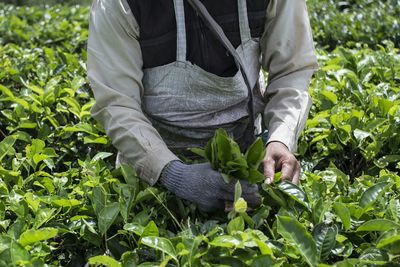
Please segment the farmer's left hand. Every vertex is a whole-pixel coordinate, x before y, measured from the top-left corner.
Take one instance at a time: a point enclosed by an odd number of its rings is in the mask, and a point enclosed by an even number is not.
[[[295,157],[283,143],[277,142],[272,142],[267,145],[266,150],[266,155],[263,161],[264,167],[264,174],[266,177],[266,183],[269,184],[273,183],[275,173],[280,171],[282,181],[286,180],[287,181],[297,184],[299,183],[300,171],[300,165],[298,161]]]

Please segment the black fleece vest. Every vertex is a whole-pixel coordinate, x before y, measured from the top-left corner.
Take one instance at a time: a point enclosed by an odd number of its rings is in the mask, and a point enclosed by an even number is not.
[[[176,23],[173,0],[128,0],[131,9],[140,27],[140,43],[144,64],[144,68],[152,68],[168,64],[176,61]],[[237,71],[233,58],[226,50],[221,43],[217,40],[188,3],[184,0],[185,8],[185,14],[187,37],[187,60],[214,74],[224,77],[233,76]],[[238,5],[237,0],[202,0],[202,2],[213,17],[223,29],[228,38],[236,48],[241,44],[238,16]],[[247,0],[248,14],[252,37],[257,38],[263,34],[265,21],[266,11],[269,0]]]

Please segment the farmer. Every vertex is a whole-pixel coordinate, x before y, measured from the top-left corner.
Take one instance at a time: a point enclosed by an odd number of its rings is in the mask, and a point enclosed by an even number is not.
[[[245,149],[254,139],[255,119],[259,113],[269,134],[266,157],[263,163],[266,182],[270,183],[276,171],[282,171],[282,179],[299,183],[300,166],[294,155],[298,137],[305,124],[311,103],[308,90],[311,77],[317,66],[305,0],[201,0],[209,16],[204,15],[187,0],[94,0],[91,10],[88,50],[88,74],[96,101],[92,111],[93,117],[102,124],[119,152],[118,161],[133,165],[141,178],[152,185],[158,182],[179,197],[194,202],[204,211],[213,211],[222,208],[225,202],[233,199],[234,183],[226,184],[219,173],[211,168],[210,164],[185,164],[176,156],[186,152],[186,148],[203,146],[213,135],[216,129],[223,128]],[[257,187],[242,181],[243,195],[250,205],[256,205],[259,201]],[[261,68],[269,73],[266,90],[260,76]],[[210,17],[222,28],[222,33],[216,34],[215,27],[210,26]],[[236,49],[228,50],[229,44]]]

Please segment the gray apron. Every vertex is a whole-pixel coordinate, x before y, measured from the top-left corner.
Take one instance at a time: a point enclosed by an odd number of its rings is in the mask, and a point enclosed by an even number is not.
[[[248,91],[243,76],[239,70],[233,77],[221,77],[208,72],[186,60],[187,52],[185,18],[183,0],[174,0],[177,28],[177,58],[175,62],[166,65],[148,69],[144,69],[144,75],[143,79],[144,93],[142,101],[144,112],[158,131],[169,148],[174,152],[180,152],[190,147],[204,146],[209,139],[213,136],[216,129],[223,128],[239,143],[243,143],[245,139],[254,138],[254,127],[248,127],[255,122],[249,122],[248,105]],[[237,52],[245,63],[247,67],[251,88],[257,88],[253,91],[255,106],[255,113],[259,113],[264,107],[259,90],[258,82],[260,70],[260,50],[258,40],[252,40],[247,13],[247,5],[246,0],[238,0],[238,5],[241,41],[241,45],[237,48]]]

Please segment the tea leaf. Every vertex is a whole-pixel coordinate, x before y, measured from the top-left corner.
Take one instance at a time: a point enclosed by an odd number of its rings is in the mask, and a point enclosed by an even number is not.
[[[246,161],[247,159],[248,166],[254,169],[258,169],[261,163],[265,156],[266,152],[266,150],[263,142],[261,138],[257,138],[255,142],[249,147],[245,155]]]
[[[313,236],[316,243],[317,251],[320,260],[323,261],[329,256],[336,244],[336,237],[338,233],[338,230],[336,226],[331,227],[324,224],[319,224],[314,228],[313,232]]]
[[[235,191],[234,198],[234,202],[238,201],[239,199],[242,195],[242,189],[240,181],[237,181],[235,185]]]
[[[240,245],[240,241],[234,237],[232,236],[225,235],[223,236],[219,236],[212,240],[209,244],[212,246],[219,247],[232,248],[237,246]]]
[[[307,199],[307,197],[305,193],[296,185],[292,183],[288,182],[282,182],[279,186],[279,188],[281,191],[309,210],[310,210],[310,205]]]
[[[345,204],[339,202],[335,202],[333,205],[334,209],[336,213],[339,217],[346,231],[350,230],[351,226],[351,217],[349,209],[347,208]]]
[[[143,230],[143,231],[141,235],[142,239],[144,237],[151,236],[158,237],[159,235],[159,231],[157,227],[157,226],[154,221],[150,221],[147,225]]]
[[[119,213],[119,203],[111,203],[113,204],[106,205],[100,212],[98,218],[98,226],[101,234],[104,235],[110,227],[113,224]]]
[[[57,236],[58,232],[58,230],[54,228],[40,228],[42,229],[34,230],[28,230],[21,234],[19,241],[22,246],[25,246],[33,244],[37,242],[47,240]]]
[[[278,224],[277,227],[278,233],[283,236],[288,243],[294,245],[307,263],[311,266],[317,266],[318,260],[318,256],[316,244],[311,235],[307,231],[305,227],[301,224],[294,218],[286,216],[278,216],[277,219]]]
[[[231,145],[227,134],[224,130],[220,129],[216,131],[215,140],[217,153],[218,163],[220,166],[224,166],[226,163],[232,159],[231,149]]]
[[[400,225],[392,221],[384,219],[374,219],[376,220],[371,220],[364,223],[360,226],[358,227],[356,231],[358,232],[365,231],[388,231],[394,229],[400,229]]]
[[[101,214],[100,213],[104,208],[107,203],[107,197],[105,192],[104,191],[103,187],[100,186],[96,186],[93,190],[93,206],[97,215]]]
[[[245,226],[244,221],[242,217],[237,217],[235,218],[229,222],[228,227],[227,225],[227,230],[230,235],[237,231],[244,231]]]
[[[173,245],[170,240],[160,237],[145,237],[141,239],[141,243],[150,247],[161,251],[172,257],[175,261],[179,261],[177,259],[177,253],[174,246]]]
[[[13,146],[15,143],[17,139],[15,136],[7,136],[4,140],[0,142],[0,161],[1,163],[2,159],[12,151]]]
[[[103,255],[101,256],[97,256],[89,258],[88,263],[90,266],[93,265],[98,266],[115,267],[120,267],[122,266],[119,262],[112,258],[108,256]]]
[[[249,169],[249,173],[248,178],[247,180],[251,183],[255,184],[258,183],[265,181],[266,177],[262,173],[257,170],[253,169]]]
[[[197,148],[189,148],[189,152],[190,151],[195,154],[199,156],[207,159],[206,149],[205,151],[205,149]]]
[[[234,210],[239,213],[245,213],[247,211],[248,207],[247,203],[241,196],[236,202],[235,200],[234,206]]]
[[[0,84],[0,92],[1,92],[6,96],[12,99],[14,99],[15,96],[14,95],[11,90],[4,86]]]
[[[373,205],[377,200],[379,196],[379,195],[383,193],[385,189],[389,184],[388,182],[382,182],[372,186],[365,191],[361,196],[359,203],[360,207],[361,207],[365,210]]]
[[[395,235],[385,238],[381,239],[376,246],[378,249],[382,249],[389,250],[391,253],[395,254],[399,254],[400,252],[400,235]]]

